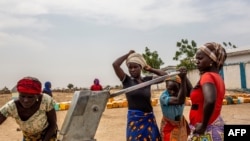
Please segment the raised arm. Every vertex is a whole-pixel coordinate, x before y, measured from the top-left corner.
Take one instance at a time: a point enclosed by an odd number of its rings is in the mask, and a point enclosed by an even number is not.
[[[128,53],[118,58],[114,61],[112,65],[113,65],[114,70],[118,78],[122,81],[124,78],[126,74],[125,73],[121,67],[122,63],[126,60],[129,55],[135,52],[134,50],[130,50]]]
[[[186,68],[182,67],[178,70],[180,71],[179,77],[180,75],[181,81],[179,92],[177,97],[171,97],[169,100],[169,104],[177,105],[182,104],[186,103],[185,102],[186,96],[188,92],[187,85],[187,78],[186,76],[187,72]]]
[[[157,69],[153,68],[148,65],[144,67],[144,70],[148,71],[157,75],[158,76],[162,76],[168,74],[166,72],[160,69]]]

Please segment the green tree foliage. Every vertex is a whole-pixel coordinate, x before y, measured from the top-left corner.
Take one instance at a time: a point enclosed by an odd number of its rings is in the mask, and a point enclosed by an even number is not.
[[[224,47],[225,49],[230,48],[236,48],[238,47],[230,42],[226,43],[227,42],[223,42]]]
[[[148,65],[152,67],[153,68],[160,69],[160,66],[164,64],[164,63],[160,57],[159,56],[157,51],[153,51],[152,53],[148,47],[145,47],[145,53],[142,54],[142,55],[146,61]],[[146,73],[144,70],[143,73]]]
[[[72,89],[74,86],[74,85],[70,83],[67,85],[68,89]]]
[[[180,61],[180,62],[177,66],[177,67],[182,66],[187,66],[185,67],[189,70],[195,69],[196,67],[196,65],[194,61],[195,58],[194,57],[198,49],[197,50],[197,45],[195,41],[193,40],[189,43],[190,42],[186,39],[181,39],[181,41],[177,42],[176,47],[177,45],[178,50],[176,52],[174,58],[173,56],[173,60]]]

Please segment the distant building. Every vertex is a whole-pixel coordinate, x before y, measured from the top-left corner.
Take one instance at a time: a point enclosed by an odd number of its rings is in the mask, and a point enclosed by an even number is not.
[[[176,66],[167,66],[163,68],[160,69],[163,70],[168,73],[170,73],[176,71]]]
[[[246,48],[240,48],[228,49],[226,50],[227,54],[227,58],[224,65],[223,69],[220,71],[220,75],[223,77],[225,84],[226,89],[229,90],[240,90],[238,89],[245,90],[249,90],[250,88],[250,47]],[[195,85],[199,79],[198,70],[193,70],[189,72],[188,71],[188,76],[192,84]]]
[[[230,49],[226,50],[227,54],[227,58],[225,62],[225,64],[230,64],[243,62],[247,63],[245,62],[250,62],[250,47],[248,48],[238,48]]]
[[[227,52],[227,58],[225,62],[225,64],[221,73],[224,78],[226,87],[226,89],[233,89],[231,90],[237,89],[250,90],[250,47],[246,47],[248,48],[238,48],[226,50]]]
[[[226,50],[227,54],[227,58],[224,66],[220,73],[223,78],[225,82],[226,89],[231,90],[241,89],[250,91],[250,47],[246,47],[248,48],[240,48],[228,49]],[[187,76],[193,85],[194,86],[197,82],[199,79],[199,72],[196,68],[195,70],[189,71]],[[162,68],[162,69],[167,72],[171,72],[176,71],[176,66],[169,66]],[[165,83],[161,83],[161,84],[154,85],[153,84],[152,89],[165,89]]]

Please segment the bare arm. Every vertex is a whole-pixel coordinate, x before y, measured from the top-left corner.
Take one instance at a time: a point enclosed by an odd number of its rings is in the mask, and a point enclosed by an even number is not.
[[[180,85],[180,89],[177,97],[173,97],[173,96],[169,98],[169,100],[168,104],[171,105],[180,105],[185,103],[185,100],[187,92],[186,82],[183,80],[186,80],[184,79],[186,78],[182,79],[184,82],[183,81]]]
[[[164,71],[160,69],[158,69],[152,68],[148,65],[144,67],[144,70],[148,71],[157,75],[158,76],[153,76],[153,79],[158,77],[161,76],[166,75],[168,74]],[[161,83],[164,81],[159,81],[161,82],[154,83],[157,84]]]
[[[45,141],[49,141],[50,139],[54,134],[57,129],[57,121],[55,109],[53,108],[52,110],[46,113],[47,115],[49,124],[48,129],[45,135],[44,140]]]
[[[185,102],[186,96],[188,92],[187,85],[187,76],[186,78],[187,71],[185,67],[182,67],[179,69],[180,73],[179,75],[181,79],[180,89],[177,97],[170,97],[169,102],[168,102],[171,106],[171,104],[173,105],[177,105],[184,104]]]
[[[144,67],[144,70],[148,71],[157,75],[158,76],[162,76],[168,74],[166,72],[160,69],[151,68],[151,67],[147,65],[147,66]]]
[[[195,132],[199,134],[204,134],[205,131],[207,127],[209,121],[211,117],[215,107],[216,99],[216,89],[214,85],[215,84],[209,83],[207,83],[203,85],[202,88],[204,98],[204,102],[203,111],[204,111],[202,123],[198,123],[196,126]]]
[[[187,91],[188,91],[186,96],[189,97],[190,97],[190,94],[193,88],[192,84],[188,78],[186,80],[187,87]]]
[[[121,67],[122,64],[127,58],[130,54],[134,53],[133,49],[132,51],[131,49],[128,53],[118,58],[114,61],[112,65],[113,65],[114,70],[117,76],[120,80],[123,80],[126,74],[125,73]]]

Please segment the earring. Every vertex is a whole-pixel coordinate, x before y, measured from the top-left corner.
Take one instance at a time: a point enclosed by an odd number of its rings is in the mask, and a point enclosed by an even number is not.
[[[37,97],[36,101],[38,102],[39,100]]]
[[[210,63],[210,67],[212,67],[212,63]]]

